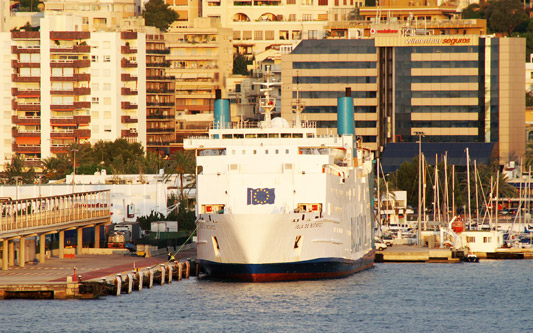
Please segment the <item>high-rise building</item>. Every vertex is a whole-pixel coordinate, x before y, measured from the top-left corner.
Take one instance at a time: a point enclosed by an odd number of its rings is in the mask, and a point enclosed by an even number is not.
[[[2,126],[0,130],[0,162],[3,166],[15,154],[22,156],[28,165],[39,165],[41,159],[60,153],[65,153],[72,143],[94,143],[100,140],[114,140],[121,137],[146,145],[146,33],[120,32],[98,32],[80,31],[80,17],[50,15],[41,20],[40,31],[16,31],[0,33],[0,42],[4,47],[0,51],[3,80],[0,95]]]
[[[524,154],[525,139],[524,118],[524,66],[525,40],[520,38],[492,38],[488,36],[467,35],[439,36],[403,36],[398,31],[384,33],[372,39],[342,40],[312,40],[302,41],[291,54],[282,56],[282,111],[285,117],[292,118],[290,105],[298,97],[305,107],[301,118],[316,122],[322,132],[333,131],[336,127],[336,109],[337,97],[344,96],[345,88],[349,86],[354,101],[356,133],[367,148],[379,152],[384,145],[391,142],[416,142],[418,133],[424,133],[424,142],[496,142],[501,164]]]

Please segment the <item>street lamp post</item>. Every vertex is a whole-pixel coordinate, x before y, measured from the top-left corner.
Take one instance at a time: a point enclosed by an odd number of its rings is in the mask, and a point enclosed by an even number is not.
[[[424,132],[417,132],[419,131],[413,133],[418,136],[419,151],[418,158],[418,167],[419,171],[418,180],[418,200],[417,229],[417,245],[421,245],[421,218],[422,202],[421,198],[422,192],[422,181],[421,183],[422,176],[422,169],[421,164],[422,160],[421,139],[424,135]]]
[[[19,198],[19,180],[23,177],[19,176],[14,176],[13,178],[15,179],[16,191],[16,200],[20,199]]]
[[[72,148],[73,154],[73,171],[72,188],[72,192],[75,193],[75,185],[76,167],[76,152],[78,152],[78,149],[74,148],[73,150]]]

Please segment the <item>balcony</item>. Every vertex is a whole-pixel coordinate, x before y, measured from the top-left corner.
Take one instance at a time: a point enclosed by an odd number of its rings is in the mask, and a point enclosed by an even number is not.
[[[83,73],[79,74],[75,74],[71,77],[61,76],[51,76],[50,79],[52,81],[58,82],[71,81],[77,82],[86,81],[90,81],[90,74],[86,73]]]
[[[41,152],[41,148],[40,145],[19,144],[18,144],[12,144],[12,148],[13,152],[19,153],[39,153]]]
[[[55,131],[51,132],[51,138],[63,139],[64,138],[90,138],[91,131],[88,129],[76,129],[72,130],[67,130]]]
[[[161,49],[147,49],[146,52],[148,54],[170,54],[170,48],[165,48]]]
[[[146,89],[146,93],[151,94],[174,94],[175,92],[175,90],[173,89]]]
[[[77,125],[88,125],[91,121],[91,116],[87,115],[76,115],[75,117],[74,115],[74,120]]]
[[[121,53],[124,54],[135,54],[137,53],[137,49],[131,48],[132,47],[125,45],[127,46],[121,46]]]
[[[138,95],[138,91],[136,90],[135,90],[128,88],[122,87],[121,90],[121,95]]]
[[[131,116],[121,116],[121,122],[126,124],[133,123],[138,123],[138,119],[135,118],[131,118]]]
[[[121,74],[121,81],[125,82],[130,81],[137,81],[138,78],[135,76],[133,76],[129,74]]]
[[[129,31],[122,31],[121,34],[121,39],[137,39],[137,32]]]
[[[180,106],[176,106],[176,111],[183,111],[188,110],[189,112],[192,111],[197,111],[201,112],[210,111],[212,110],[212,106],[210,105],[178,105]]]
[[[165,61],[161,62],[155,62],[147,63],[146,66],[149,67],[160,67],[158,68],[170,67],[171,64],[170,61]]]
[[[165,115],[155,114],[151,114],[146,117],[148,121],[149,120],[160,120],[158,121],[165,120],[171,120],[175,119],[175,116],[173,115]]]
[[[147,76],[146,79],[148,81],[173,81],[175,80],[175,76]]]
[[[12,123],[18,125],[40,125],[40,116],[30,117],[21,117],[14,115],[12,117]]]
[[[72,104],[52,104],[51,103],[50,108],[52,111],[74,111],[75,109],[74,105]]]
[[[173,106],[176,104],[173,102],[147,102],[147,106],[152,107],[156,107],[160,106],[161,107],[166,107]]]
[[[165,133],[174,132],[174,128],[147,128],[147,132],[152,134],[155,133]]]
[[[74,103],[74,107],[77,109],[87,109],[91,108],[91,102],[89,101],[75,101]]]
[[[51,126],[52,125],[64,125],[62,126],[68,125],[75,126],[76,124],[76,123],[73,117],[54,117],[50,119]]]
[[[50,53],[90,53],[90,46],[88,45],[73,45],[65,46],[57,45],[50,48]]]
[[[70,151],[70,145],[52,145],[50,149],[51,152],[54,153],[66,153]]]
[[[137,63],[124,58],[122,59],[121,60],[121,67],[124,68],[136,68],[138,67]]]
[[[122,101],[121,104],[121,108],[127,110],[129,110],[138,109],[138,105],[130,102],[124,101]]]
[[[40,32],[38,31],[11,31],[11,38],[14,39],[39,39],[40,37]]]
[[[138,137],[138,134],[136,129],[124,129],[126,130],[121,130],[121,137]]]
[[[25,62],[21,62],[17,60],[12,60],[11,63],[11,67],[14,68],[40,68],[40,63],[34,63],[36,62],[31,63]]]
[[[90,60],[86,59],[84,60],[52,60],[50,64],[51,68],[85,68],[90,67]]]
[[[20,103],[15,102],[17,101],[12,101],[12,109],[16,111],[40,111],[41,106],[40,102]]]
[[[13,128],[12,131],[12,136],[13,138],[22,137],[31,137],[40,138],[41,134],[41,131],[39,130],[20,130],[16,128]]]
[[[50,94],[55,95],[66,95],[75,96],[90,95],[91,93],[91,89],[86,87],[83,87],[79,88],[75,88],[72,90],[51,90]]]
[[[50,31],[50,39],[53,40],[72,40],[89,39],[90,37],[90,32],[86,31]]]
[[[41,77],[37,76],[38,77],[26,76],[20,76],[17,74],[12,74],[11,78],[12,80],[12,82],[39,82],[41,81]]]
[[[40,46],[12,46],[11,48],[12,54],[19,54],[24,53],[35,54],[40,53]]]
[[[40,89],[27,89],[11,88],[12,97],[13,96],[24,98],[36,98],[40,97]]]

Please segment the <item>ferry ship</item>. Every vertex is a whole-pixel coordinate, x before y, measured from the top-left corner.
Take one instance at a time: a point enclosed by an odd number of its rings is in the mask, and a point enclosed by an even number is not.
[[[373,245],[374,233],[370,193],[373,154],[356,147],[354,128],[353,101],[347,88],[347,96],[338,98],[338,132],[332,135],[317,135],[316,124],[300,120],[301,107],[296,109],[295,121],[291,124],[283,118],[270,118],[275,105],[275,98],[269,96],[270,87],[266,86],[260,104],[265,113],[264,120],[255,126],[247,122],[230,123],[229,100],[216,98],[214,112],[214,123],[207,136],[184,139],[184,149],[195,150],[197,166],[197,261],[202,271],[215,278],[257,282],[333,278],[344,277],[373,266],[375,250]]]

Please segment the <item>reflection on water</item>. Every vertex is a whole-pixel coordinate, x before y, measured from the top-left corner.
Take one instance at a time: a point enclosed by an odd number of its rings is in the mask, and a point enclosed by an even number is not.
[[[533,293],[533,261],[522,260],[518,261],[483,261],[478,264],[378,264],[375,268],[344,279],[252,284],[190,279],[168,285],[117,297],[109,297],[91,301],[5,301],[0,303],[2,315],[1,331],[113,331],[122,332],[126,330],[154,332],[191,330],[200,331],[290,331],[387,332],[520,331],[531,331],[533,327],[531,316]]]

